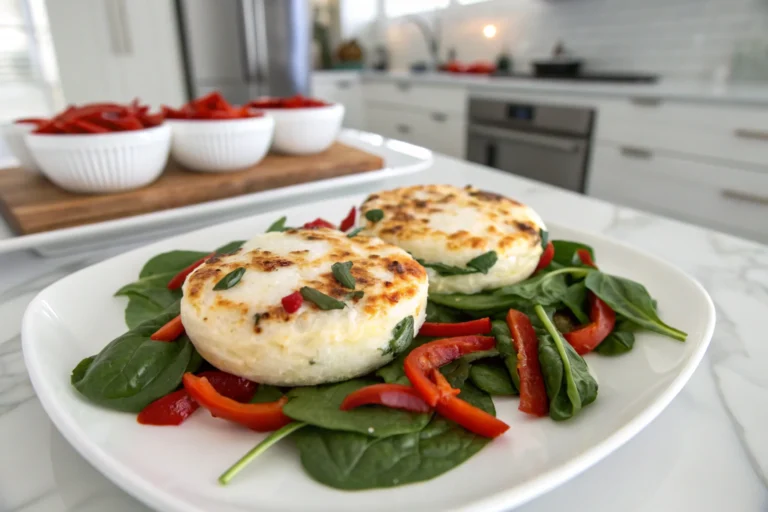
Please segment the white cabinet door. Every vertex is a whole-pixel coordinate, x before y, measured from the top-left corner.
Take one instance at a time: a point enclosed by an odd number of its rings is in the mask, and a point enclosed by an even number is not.
[[[345,108],[345,116],[343,126],[362,130],[366,129],[360,77],[357,73],[333,72],[325,73],[315,73],[312,78],[312,96],[330,102],[343,104]]]
[[[366,77],[364,81],[364,101],[397,105],[397,108],[409,109],[413,108],[425,110],[437,110],[462,116],[466,113],[467,91],[463,85],[439,85],[416,83],[411,80],[393,80],[389,79],[379,80],[375,78]]]
[[[587,189],[589,195],[613,202],[673,217],[768,243],[768,173],[732,167],[718,162],[697,161],[659,152],[640,151],[636,148],[605,143],[597,143],[594,148]]]

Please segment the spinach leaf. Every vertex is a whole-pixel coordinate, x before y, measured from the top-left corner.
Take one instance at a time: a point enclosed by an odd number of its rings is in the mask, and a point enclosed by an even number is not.
[[[335,431],[312,427],[304,428],[291,437],[296,440],[304,469],[314,480],[337,489],[356,490],[397,486],[431,479],[458,466],[484,447],[490,440],[478,436],[439,416],[435,415],[426,427],[420,431],[383,438],[375,438],[355,433]],[[494,415],[493,403],[488,395],[466,383],[459,397]]]
[[[412,343],[414,336],[414,320],[412,316],[407,316],[394,327],[392,334],[392,338],[389,342],[387,347],[381,350],[383,355],[391,355],[396,356],[408,348]]]
[[[583,358],[575,351],[556,329],[543,307],[536,305],[535,310],[540,321],[546,329],[537,331],[537,336],[539,340],[539,359],[550,404],[550,418],[559,421],[568,419],[578,414],[582,408],[591,403],[596,399],[598,391],[597,383],[590,373],[587,365]]]
[[[285,225],[288,217],[283,216],[271,224],[266,231],[267,233],[272,232],[281,232],[287,229]]]
[[[451,387],[458,389],[462,388],[466,381],[470,377],[471,365],[465,359],[460,358],[441,367],[440,372],[445,376]]]
[[[491,395],[516,395],[518,392],[511,379],[505,364],[499,359],[483,361],[472,365],[470,372],[470,380],[479,389]]]
[[[594,250],[590,246],[577,242],[562,240],[554,240],[552,241],[555,251],[553,262],[554,262],[564,266],[581,266],[582,262],[575,252],[581,249],[587,250],[591,255],[593,260],[595,259]]]
[[[128,304],[125,311],[124,318],[129,329],[133,329],[145,322],[153,319],[163,312],[165,308],[173,302],[161,302],[150,298],[155,296],[154,289],[143,295],[130,295]],[[182,297],[179,289],[178,298]],[[163,296],[161,291],[159,295]]]
[[[338,262],[333,264],[331,268],[334,278],[344,287],[354,290],[356,283],[355,279],[352,275],[350,270],[353,265],[352,261],[348,261],[343,263]]]
[[[490,269],[497,263],[498,259],[497,253],[494,251],[490,251],[474,258],[467,263],[467,266],[476,270],[486,275]]]
[[[494,293],[466,294],[441,294],[429,293],[429,300],[437,305],[444,306],[466,312],[479,312],[481,317],[488,316],[499,311],[505,311],[511,308],[518,309],[528,303],[528,300],[513,295],[505,296],[501,296]]]
[[[516,349],[512,339],[510,330],[505,320],[494,320],[492,323],[491,335],[495,337],[496,341],[496,347],[503,360],[513,384],[516,390],[520,388],[520,379],[517,368],[518,357]]]
[[[195,350],[188,337],[184,336],[171,343],[150,340],[149,336],[173,318],[179,314],[179,303],[176,302],[155,318],[145,322],[117,338],[107,345],[89,364],[83,361],[74,370],[72,376],[72,385],[83,395],[94,403],[112,409],[130,412],[138,412],[151,402],[165,395],[178,387],[184,372],[189,368]]]
[[[289,401],[284,405],[283,412],[294,420],[301,421],[320,427],[337,431],[355,432],[373,437],[385,437],[419,431],[430,421],[431,414],[417,414],[401,410],[375,406],[358,408],[348,411],[338,409],[346,396],[360,388],[377,383],[367,379],[353,379],[336,384],[295,388],[288,392]]]
[[[447,323],[456,323],[464,321],[467,318],[461,312],[450,308],[439,305],[430,300],[428,300],[426,308],[426,322]]]
[[[587,300],[587,290],[584,282],[581,281],[568,287],[562,298],[563,303],[571,312],[581,325],[585,325],[590,323]]]
[[[249,403],[266,403],[279,400],[283,396],[283,392],[277,387],[263,384],[259,384],[256,391],[251,399]]]
[[[534,303],[546,306],[559,304],[568,290],[567,276],[583,276],[591,270],[574,267],[566,267],[537,275],[524,281],[497,289],[492,295],[504,297],[516,297],[528,303]]]
[[[139,279],[153,276],[159,274],[172,273],[171,277],[193,263],[210,254],[209,252],[179,250],[177,251],[172,251],[160,254],[150,259],[144,266],[140,272]]]
[[[595,352],[607,356],[612,356],[624,354],[632,350],[635,340],[634,332],[639,328],[627,320],[619,319],[610,335],[595,348]]]
[[[216,254],[223,255],[230,254],[238,250],[244,245],[246,241],[242,240],[237,241],[233,241],[226,244],[218,248],[214,251]]]
[[[383,380],[387,383],[393,383],[410,385],[410,382],[405,375],[404,368],[404,361],[408,354],[414,349],[419,346],[434,340],[435,338],[431,337],[417,336],[409,346],[388,364],[378,369],[374,374]],[[469,364],[472,360],[472,356],[477,357],[481,355],[486,357],[494,354],[490,351],[469,354],[459,359],[441,367],[441,372],[453,387],[460,388],[469,375]]]
[[[499,352],[496,348],[483,351],[478,351],[467,354],[460,359],[468,363],[472,363],[479,360],[499,357]]]
[[[598,272],[592,272],[585,280],[586,287],[606,303],[616,312],[635,324],[643,328],[672,338],[679,341],[685,341],[687,337],[686,333],[666,324],[658,317],[653,300],[644,286],[631,280]]]

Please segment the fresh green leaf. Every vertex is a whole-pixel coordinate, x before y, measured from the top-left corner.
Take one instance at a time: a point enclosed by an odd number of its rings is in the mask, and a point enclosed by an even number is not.
[[[490,313],[497,311],[505,311],[511,308],[518,308],[529,302],[513,295],[505,296],[496,295],[492,293],[466,294],[437,294],[431,293],[428,300],[440,306],[444,306],[465,312],[482,312],[482,316],[490,316]]]
[[[383,210],[379,209],[369,210],[369,211],[365,212],[366,219],[374,223],[378,222],[382,220],[384,216]]]
[[[352,238],[358,235],[364,228],[362,227],[357,227],[349,232],[347,235],[348,238]]]
[[[377,383],[366,379],[353,379],[336,384],[295,388],[288,393],[289,400],[283,408],[283,412],[294,420],[306,422],[312,425],[324,428],[358,433],[373,437],[385,437],[412,432],[419,432],[429,421],[431,414],[417,414],[402,410],[383,407],[362,407],[347,411],[340,410],[341,403],[347,395],[363,387]]]
[[[594,293],[617,313],[633,323],[643,328],[672,338],[679,341],[685,341],[687,337],[686,333],[664,323],[659,317],[656,311],[653,300],[644,286],[628,279],[593,271],[585,280],[586,288]]]
[[[292,422],[271,433],[251,450],[220,476],[218,480],[221,485],[227,485],[236,475],[256,458],[272,446],[308,424],[300,422]]]
[[[465,268],[447,265],[440,263],[431,263],[421,259],[415,259],[419,264],[426,268],[430,268],[436,271],[441,276],[446,276],[467,275],[479,273],[479,270],[472,268]]]
[[[339,262],[333,264],[331,268],[334,277],[343,287],[354,290],[356,283],[355,279],[350,272],[353,265],[351,261],[341,263]]]
[[[218,255],[224,255],[233,253],[239,249],[244,245],[246,241],[242,240],[237,241],[233,241],[226,244],[218,248],[214,252]]]
[[[179,314],[179,303],[176,302],[155,318],[144,323],[113,340],[88,364],[82,362],[73,370],[72,385],[83,395],[96,404],[112,409],[130,412],[138,412],[151,402],[178,388],[185,371],[189,368],[195,350],[188,337],[184,335],[172,343],[152,341],[149,337],[161,327]]]
[[[428,300],[426,308],[426,322],[449,323],[457,323],[466,320],[466,316],[458,310],[453,309],[439,305],[430,300]]]
[[[131,295],[124,315],[126,324],[129,329],[133,329],[145,322],[153,319],[163,312],[167,305],[163,305],[147,298],[145,296]]]
[[[271,224],[268,228],[266,232],[281,232],[287,229],[285,225],[288,217],[283,216]]]
[[[208,255],[211,252],[189,251],[178,250],[180,251],[172,251],[160,254],[150,259],[143,267],[139,275],[140,279],[153,276],[159,274],[164,274],[171,273],[171,277],[190,265]]]
[[[357,291],[350,292],[346,294],[346,300],[361,299],[364,297],[365,293],[363,290],[355,290]]]
[[[471,365],[463,358],[459,358],[441,367],[440,371],[452,387],[460,390],[470,375]]]
[[[380,349],[382,351],[382,355],[387,355],[392,354],[394,358],[410,346],[414,337],[414,320],[412,316],[407,316],[396,325],[393,330],[392,336],[386,348]]]
[[[622,319],[618,319],[614,328],[610,335],[595,348],[595,352],[605,356],[614,356],[623,354],[632,350],[635,340],[635,332],[639,327],[626,320]]]
[[[524,281],[497,289],[493,294],[502,297],[517,297],[524,300],[528,303],[533,303],[545,306],[555,305],[562,302],[568,288],[567,276],[582,277],[593,270],[574,267],[566,267],[546,273],[542,273]]]
[[[496,348],[487,350],[472,352],[463,356],[462,356],[461,360],[465,361],[468,363],[472,363],[479,360],[499,357],[499,352]]]
[[[491,335],[495,337],[496,341],[496,347],[503,360],[513,384],[516,390],[520,388],[520,379],[517,367],[518,357],[516,349],[512,339],[510,330],[505,320],[494,320],[492,323]]]
[[[422,431],[382,438],[374,438],[356,433],[335,431],[312,427],[301,430],[294,435],[305,471],[314,479],[321,483],[338,489],[353,490],[392,487],[431,479],[450,470],[464,462],[490,442],[439,416],[435,415]],[[491,414],[495,413],[490,397],[467,382],[459,397]]]
[[[256,391],[251,399],[248,403],[267,403],[279,400],[284,394],[278,387],[263,384],[259,384]]]
[[[481,390],[493,396],[498,395],[513,395],[517,394],[517,390],[512,381],[505,364],[500,359],[494,360],[487,360],[473,364],[470,371],[470,378],[472,383]]]
[[[486,275],[490,269],[495,265],[498,260],[497,252],[493,251],[489,251],[474,258],[467,263],[467,267],[472,268]]]
[[[562,298],[563,303],[580,323],[585,325],[591,322],[587,311],[587,290],[584,282],[581,281],[568,287]]]
[[[540,240],[542,249],[545,249],[548,243],[549,239],[549,235],[548,231],[541,229],[539,231],[540,236]]]
[[[535,309],[537,315],[545,330],[537,332],[539,343],[539,360],[544,379],[548,397],[550,401],[550,417],[555,420],[565,420],[577,415],[585,407],[597,398],[598,386],[591,374],[585,361],[570,345],[557,330],[546,312],[542,307],[537,305]]]
[[[567,267],[582,266],[582,262],[575,252],[581,249],[587,250],[591,255],[593,260],[595,260],[594,250],[588,245],[577,242],[562,240],[554,240],[552,241],[555,251],[553,262]]]
[[[570,313],[566,310],[560,310],[554,312],[551,316],[553,322],[558,331],[562,333],[568,333],[573,331],[579,328],[580,324],[576,323],[574,319]]]
[[[246,270],[244,267],[239,267],[225,275],[222,279],[217,282],[213,289],[218,291],[230,289],[239,283]]]
[[[300,289],[300,293],[304,299],[313,303],[318,306],[322,310],[327,310],[342,309],[346,307],[344,303],[313,288],[305,286]]]
[[[80,381],[84,378],[87,371],[90,366],[94,360],[96,356],[91,356],[81,360],[76,367],[72,371],[70,380],[72,385]]]

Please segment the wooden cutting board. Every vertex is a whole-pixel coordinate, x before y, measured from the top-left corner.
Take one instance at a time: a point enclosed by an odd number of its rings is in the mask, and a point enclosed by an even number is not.
[[[336,143],[323,153],[307,156],[293,156],[270,154],[259,164],[243,171],[228,173],[206,173],[190,171],[171,161],[161,177],[155,182],[141,189],[112,194],[96,195],[75,194],[62,190],[40,175],[20,169],[0,170],[0,211],[13,230],[20,235],[42,232],[127,217],[298,184],[381,169],[385,164],[381,157],[341,143]]]

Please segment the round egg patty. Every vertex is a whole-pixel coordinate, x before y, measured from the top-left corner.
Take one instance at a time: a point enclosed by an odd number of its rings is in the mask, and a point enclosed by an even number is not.
[[[533,273],[542,253],[540,230],[546,229],[544,223],[534,210],[514,200],[495,193],[479,190],[470,186],[460,188],[448,185],[421,185],[380,192],[368,197],[361,207],[361,220],[365,233],[382,239],[406,250],[426,266],[429,277],[429,291],[435,293],[473,293],[516,283],[525,279]],[[467,266],[468,262],[493,250],[497,257],[497,262],[484,273]],[[429,266],[432,262],[472,271],[463,275],[443,275]]]
[[[189,275],[183,286],[181,316],[186,332],[201,355],[217,368],[256,382],[280,386],[312,385],[345,380],[368,373],[389,362],[396,355],[390,345],[395,327],[408,316],[414,317],[414,331],[418,332],[425,318],[428,287],[427,272],[406,252],[377,238],[359,235],[351,238],[338,231],[327,229],[290,229],[257,236],[234,253],[211,258]],[[280,300],[303,287],[309,287],[345,303],[344,309],[323,310],[306,299],[296,312],[287,313]],[[354,291],[363,291],[363,297],[350,296],[353,291],[337,281],[332,272],[332,264],[352,262],[350,272],[356,281]],[[223,277],[240,268],[245,269],[239,282],[228,289],[213,290]]]

